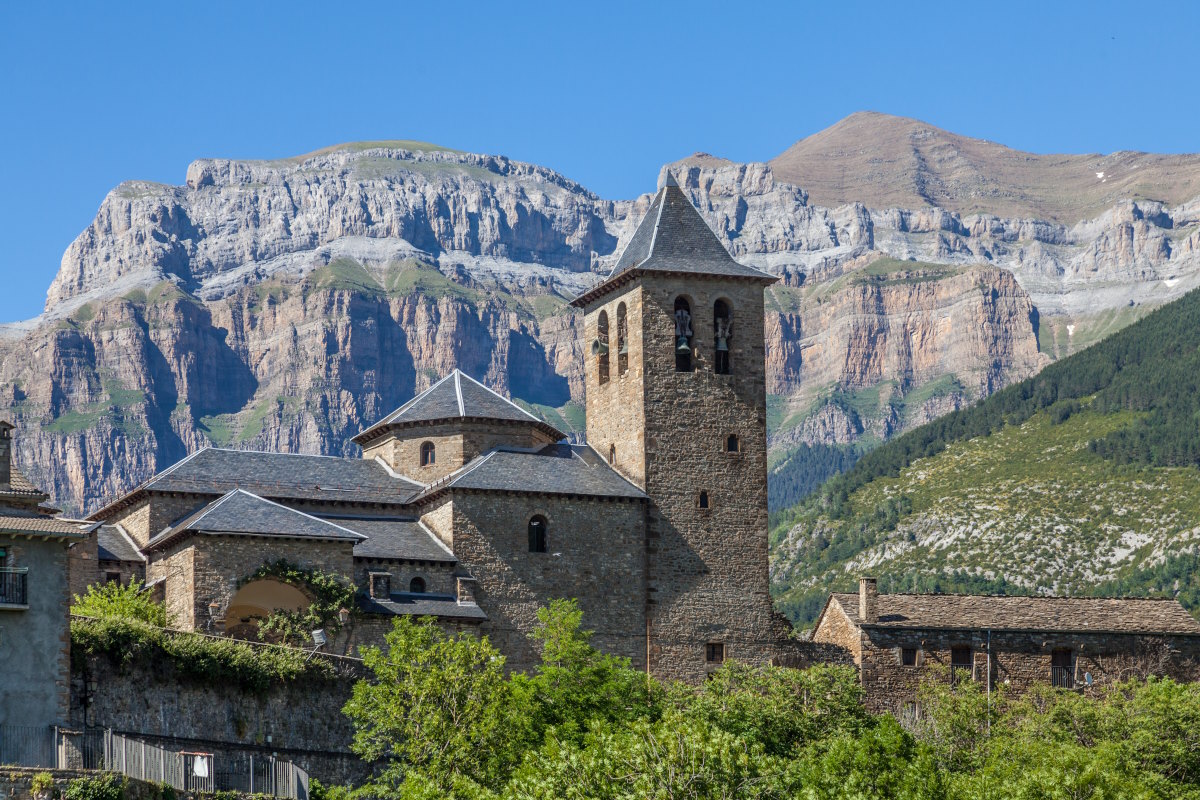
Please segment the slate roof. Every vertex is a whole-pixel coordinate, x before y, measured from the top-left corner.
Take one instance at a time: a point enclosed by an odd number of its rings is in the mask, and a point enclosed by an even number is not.
[[[1135,598],[1086,598],[928,594],[883,594],[878,597],[879,621],[876,628],[918,628],[1076,632],[1099,632],[1141,634],[1160,633],[1200,635],[1200,624],[1176,600]],[[858,624],[858,594],[834,593],[830,600],[837,602],[855,624]]]
[[[753,279],[772,284],[777,280],[774,276],[736,262],[669,173],[667,179],[609,275],[597,285],[572,301],[572,305],[581,306],[632,276],[633,271],[679,273]]]
[[[420,489],[420,484],[397,475],[377,460],[213,448],[203,448],[151,478],[134,490],[91,515],[88,519],[101,520],[117,509],[136,500],[146,491],[179,492],[220,495],[239,488],[263,497],[282,499],[403,504]]]
[[[151,539],[146,549],[154,548],[187,532],[296,537],[318,540],[336,540],[363,541],[364,536],[337,524],[265,499],[242,489],[235,489],[185,517]]]
[[[611,468],[594,450],[585,445],[553,444],[537,450],[498,448],[478,457],[459,470],[432,484],[413,498],[413,502],[425,500],[451,489],[465,489],[489,491],[506,491],[642,499],[648,496]]]
[[[421,616],[432,616],[484,621],[489,618],[475,603],[459,604],[455,596],[426,593],[392,593],[389,600],[374,599],[369,597],[362,598],[359,606],[368,613]]]
[[[125,531],[118,525],[102,525],[97,529],[98,560],[109,561],[142,562],[146,559],[138,550],[135,544]]]
[[[322,519],[328,520],[362,535],[368,537],[354,546],[353,556],[363,558],[400,559],[452,563],[457,561],[453,554],[426,528],[418,520],[411,518],[322,515]]]
[[[0,532],[8,533],[27,534],[46,537],[74,537],[83,538],[89,528],[89,524],[76,520],[66,520],[45,515],[27,507],[0,506]]]
[[[449,374],[384,418],[354,437],[354,442],[365,443],[392,427],[452,420],[475,419],[529,424],[539,427],[557,440],[565,438],[564,434],[459,370],[455,369]]]

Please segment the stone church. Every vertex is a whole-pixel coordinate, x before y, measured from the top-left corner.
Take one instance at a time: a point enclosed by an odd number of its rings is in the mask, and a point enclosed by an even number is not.
[[[395,615],[434,616],[445,628],[485,634],[519,670],[537,660],[530,633],[539,607],[556,598],[576,598],[599,646],[660,677],[697,681],[728,658],[756,664],[795,656],[789,623],[774,612],[768,590],[764,288],[776,278],[735,262],[670,176],[609,276],[572,302],[582,312],[586,338],[586,445],[567,444],[565,434],[456,370],[353,439],[363,450],[359,459],[206,448],[195,453],[96,511],[91,555],[79,559],[89,580],[126,580],[137,574],[162,596],[175,626],[245,637],[274,609],[300,610],[310,601],[303,588],[269,578],[247,580],[261,565],[279,561],[342,576],[359,587],[358,602],[332,646],[344,650],[379,640]]]

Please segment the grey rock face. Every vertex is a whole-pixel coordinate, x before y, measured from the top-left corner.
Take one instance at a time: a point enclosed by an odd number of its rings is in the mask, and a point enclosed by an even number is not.
[[[631,201],[606,201],[549,169],[497,157],[394,144],[348,146],[278,162],[196,161],[181,186],[126,182],[107,195],[93,223],[68,247],[39,320],[0,329],[0,412],[20,426],[17,460],[68,509],[88,509],[205,443],[354,455],[348,438],[455,366],[539,408],[560,426],[579,428],[583,356],[575,318],[564,303],[609,268],[649,204],[650,193]],[[804,189],[779,180],[768,166],[705,158],[668,166],[737,259],[778,274],[782,282],[768,290],[768,387],[786,410],[772,432],[773,447],[884,437],[1002,387],[1200,283],[1200,199],[1178,207],[1130,200],[1076,225],[919,209],[812,206]]]

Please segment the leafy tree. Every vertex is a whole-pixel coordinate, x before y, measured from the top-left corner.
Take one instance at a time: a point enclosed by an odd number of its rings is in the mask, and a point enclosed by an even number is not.
[[[644,672],[632,669],[628,660],[600,652],[589,643],[593,633],[582,629],[582,613],[574,600],[553,600],[549,606],[537,610],[538,624],[530,636],[541,647],[541,660],[532,677],[514,676],[516,695],[523,698],[531,716],[531,723],[539,740],[547,728],[555,728],[557,737],[578,740],[593,722],[618,723],[657,717],[660,712],[662,691],[660,685]]]
[[[382,760],[386,764],[377,788],[381,794],[395,795],[411,771],[420,774],[427,782],[444,789],[457,783],[472,782],[485,786],[500,782],[512,767],[514,739],[520,740],[524,725],[512,705],[513,693],[504,675],[504,657],[485,639],[477,639],[467,634],[451,636],[442,632],[431,618],[398,617],[385,637],[386,649],[364,647],[363,658],[374,679],[358,681],[344,710],[356,727],[351,749],[366,761]],[[417,791],[411,782],[405,792]]]
[[[135,578],[127,586],[114,581],[99,585],[93,584],[88,586],[84,595],[75,595],[71,608],[72,614],[100,619],[113,619],[136,620],[160,627],[167,626],[167,618],[165,610],[161,604],[154,601],[139,580]]]

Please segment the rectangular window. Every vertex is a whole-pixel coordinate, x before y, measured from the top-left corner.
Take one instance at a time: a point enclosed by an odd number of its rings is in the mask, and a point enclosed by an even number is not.
[[[719,664],[723,663],[725,656],[724,643],[708,643],[706,646],[706,662],[710,664]]]
[[[371,573],[369,579],[369,586],[370,596],[375,599],[390,599],[390,573]]]
[[[1059,649],[1052,652],[1051,667],[1051,684],[1056,687],[1070,689],[1074,688],[1074,666],[1073,651],[1069,649]]]
[[[107,571],[105,574],[105,583],[121,583],[121,577],[120,572],[111,571]]]
[[[971,647],[967,646],[954,646],[951,650],[951,660],[952,680],[956,680],[961,677],[960,672],[966,671],[968,679],[973,679],[973,653]]]
[[[909,647],[901,648],[901,662],[903,666],[916,666],[917,662],[917,652],[916,648]]]

